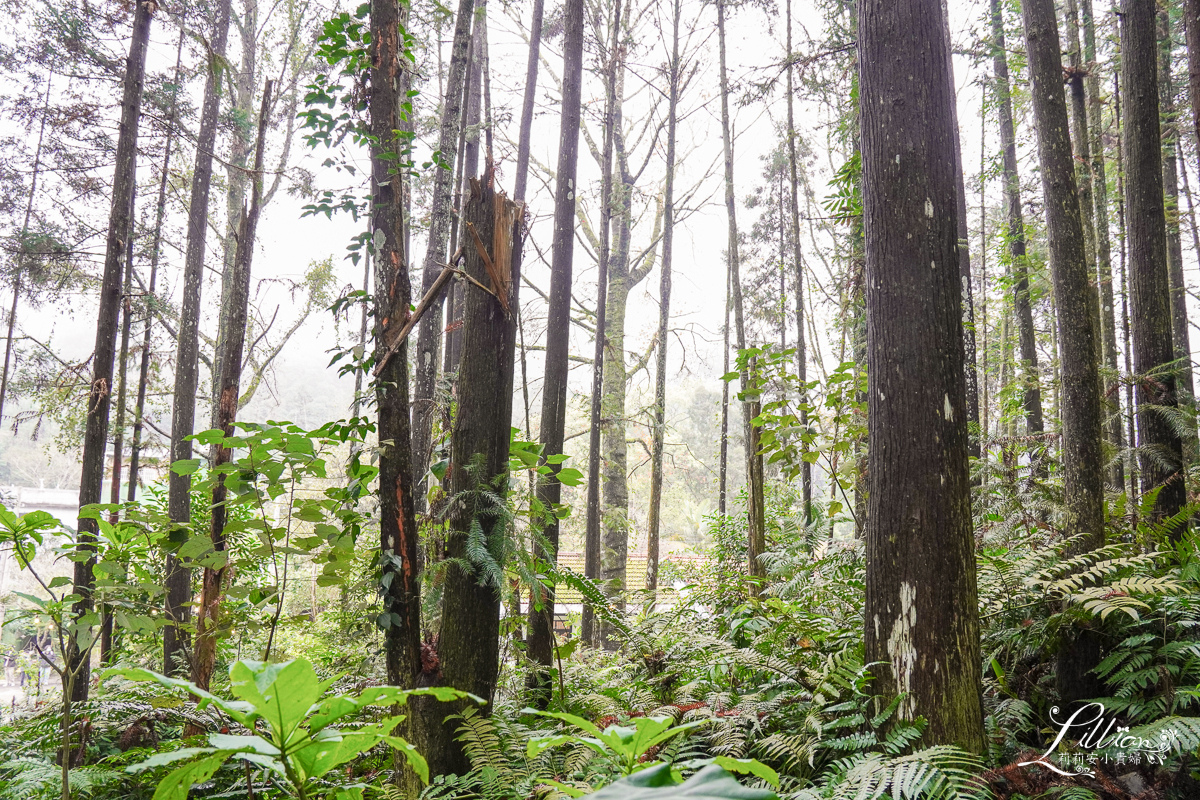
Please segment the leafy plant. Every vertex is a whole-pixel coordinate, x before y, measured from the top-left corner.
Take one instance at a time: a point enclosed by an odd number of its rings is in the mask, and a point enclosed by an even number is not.
[[[246,730],[245,734],[209,733],[207,747],[193,747],[156,755],[128,769],[139,772],[188,760],[160,781],[153,800],[186,800],[191,787],[207,780],[231,757],[266,768],[282,779],[292,796],[305,800],[320,793],[337,800],[362,800],[364,786],[336,787],[323,791],[319,781],[332,770],[381,743],[402,753],[411,767],[426,783],[429,777],[428,765],[412,744],[391,733],[405,717],[397,715],[354,727],[334,725],[370,706],[396,706],[416,695],[430,695],[441,701],[471,697],[454,689],[436,687],[408,690],[385,686],[369,688],[356,695],[326,695],[336,677],[321,681],[308,661],[301,659],[275,664],[253,661],[237,661],[230,670],[231,689],[238,700],[223,700],[182,679],[171,678],[145,669],[114,670],[108,673],[136,681],[152,681],[166,687],[184,689],[200,699],[200,708],[213,705]]]

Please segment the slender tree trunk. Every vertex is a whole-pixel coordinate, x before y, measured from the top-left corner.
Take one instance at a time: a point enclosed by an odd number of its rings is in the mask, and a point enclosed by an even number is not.
[[[177,351],[172,418],[171,462],[191,459],[194,446],[188,438],[194,431],[198,379],[199,327],[209,201],[221,89],[219,64],[224,58],[230,21],[230,0],[221,0],[217,6],[208,75],[205,86],[192,182]],[[166,617],[169,625],[164,629],[164,673],[172,675],[188,671],[191,585],[191,573],[173,554],[168,553],[166,573]],[[169,473],[168,504],[171,522],[181,527],[191,521],[190,474],[179,474]]]
[[[532,135],[532,121],[536,102],[538,73],[543,23],[544,0],[535,0],[532,11],[524,97],[522,107],[516,171],[514,182],[514,202],[524,204],[527,187]],[[530,594],[527,654],[544,670],[550,667],[554,650],[553,623],[554,588],[552,583],[543,582],[543,588],[539,595]],[[521,365],[526,429],[531,425],[530,409],[524,350],[523,329],[521,335]],[[530,679],[535,689],[541,687],[542,691],[535,693],[537,701],[548,700],[548,675],[544,673]],[[523,229],[515,242],[514,265],[521,264],[525,236]],[[557,555],[537,547],[533,550],[544,560],[553,563]],[[535,614],[540,624],[534,624]],[[521,314],[517,304],[516,313]],[[541,609],[534,608],[540,603]]]
[[[790,214],[792,234],[792,257],[796,290],[795,307],[797,336],[796,351],[796,366],[798,380],[803,388],[807,382],[807,358],[804,328],[805,319],[804,306],[804,276],[800,237],[798,165],[794,116],[794,71],[792,46],[792,0],[786,0],[786,43],[788,64],[787,69],[787,113],[788,165],[790,185]],[[812,524],[812,464],[804,460],[801,469],[802,499],[805,526]],[[799,409],[799,423],[802,429],[808,430],[808,395],[804,388],[797,401]]]
[[[617,26],[620,22],[620,0],[615,0],[605,68],[605,110],[603,134],[597,292],[597,318],[593,360],[593,383],[590,404],[588,466],[585,530],[585,577],[599,581],[601,574],[601,500],[603,408],[609,327],[608,317],[610,248],[611,243],[613,160],[616,101]],[[581,631],[582,641],[594,645],[598,638],[594,610],[586,603],[582,609]]]
[[[1128,241],[1134,369],[1138,378],[1138,421],[1142,490],[1163,486],[1156,499],[1155,514],[1160,519],[1176,515],[1186,502],[1182,440],[1173,426],[1155,406],[1178,408],[1172,332],[1171,293],[1168,264],[1155,36],[1155,5],[1148,0],[1124,0],[1121,30],[1121,66],[1124,88],[1124,142],[1126,221]],[[1186,523],[1171,531],[1174,538],[1184,535]]]
[[[671,7],[672,19],[672,53],[668,68],[668,104],[666,170],[664,193],[664,214],[657,342],[651,458],[651,477],[647,545],[646,588],[654,599],[657,591],[660,554],[660,537],[666,415],[666,385],[674,231],[674,186],[675,182],[677,114],[681,71],[679,44],[681,0],[673,0]]]
[[[981,455],[979,420],[979,399],[975,319],[966,194],[960,131],[956,99],[951,105],[952,121],[955,133],[953,154],[954,158],[958,199],[958,252],[963,322],[967,412],[969,436],[969,454],[972,459],[978,459]],[[954,87],[953,54],[948,15],[947,0],[942,0],[943,12],[943,31],[948,70],[952,88]]]
[[[866,659],[886,666],[875,671],[884,697],[905,693],[898,712],[903,719],[924,715],[929,722],[923,739],[930,744],[956,744],[974,752],[983,750],[979,628],[971,514],[963,328],[958,246],[958,194],[954,163],[953,91],[939,0],[861,0],[859,10],[860,103],[866,247],[866,289],[868,324],[870,489],[867,530]]]
[[[463,100],[468,64],[468,49],[474,12],[474,0],[460,0],[456,17],[449,69],[439,127],[438,146],[444,168],[434,170],[428,242],[422,270],[422,295],[429,291],[447,259],[447,240],[451,219],[452,180],[457,159],[459,133],[463,120]],[[424,509],[427,488],[424,483],[431,449],[433,420],[437,410],[435,399],[442,328],[442,301],[439,297],[422,317],[417,331],[412,416],[412,469],[418,483],[415,487],[417,508]]]
[[[210,378],[210,427],[219,428],[220,385],[223,368],[220,360],[225,350],[222,339],[229,327],[235,284],[237,237],[242,213],[245,209],[254,139],[254,94],[258,84],[258,38],[259,31],[258,0],[240,0],[240,9],[233,19],[241,44],[241,65],[230,82],[232,90],[233,123],[230,127],[229,157],[226,163],[226,224],[223,244],[217,333]]]
[[[1187,305],[1187,288],[1184,275],[1177,164],[1178,131],[1172,72],[1173,43],[1168,10],[1164,7],[1158,13],[1159,57],[1159,94],[1162,119],[1162,161],[1165,202],[1167,258],[1171,298],[1172,339],[1177,367],[1177,398],[1180,408],[1187,411],[1189,430],[1183,440],[1184,464],[1194,464],[1200,456],[1200,443],[1197,439],[1194,416],[1195,400]]]
[[[1031,438],[1040,437],[1044,430],[1037,347],[1029,293],[1028,258],[1026,254],[1026,244],[1017,156],[1014,121],[1001,0],[991,0],[993,43],[993,59],[1003,161],[1004,196],[1006,205],[1006,238],[1010,254],[1013,294],[1013,307],[1016,320],[1023,377],[1023,401],[1027,432]],[[1035,457],[1039,476],[1045,475],[1044,458]]]
[[[39,126],[39,131],[31,173],[31,184],[26,203],[19,244],[18,259],[24,260],[26,244],[34,201],[41,173],[41,159],[46,123],[49,111],[49,99],[54,73],[52,68],[48,73]],[[13,298],[7,322],[7,332],[3,370],[0,374],[0,421],[2,421],[5,401],[7,397],[13,349],[15,327],[24,274],[24,264],[20,264],[14,272],[13,283]]]
[[[121,503],[121,477],[123,469],[124,431],[127,409],[127,370],[132,324],[132,299],[133,244],[136,237],[136,180],[130,197],[130,234],[127,240],[121,300],[120,345],[117,358],[117,397],[115,422],[112,435],[113,443],[112,466],[110,485],[110,503],[115,505]],[[114,510],[110,515],[110,524],[116,524],[119,514]],[[102,661],[106,661],[102,652]]]
[[[726,525],[728,481],[729,424],[730,388],[729,381],[723,379],[720,412],[719,456],[718,481],[718,516],[720,525]],[[722,375],[727,375],[730,371],[730,320],[732,312],[732,297],[729,268],[727,260],[724,318],[722,329]]]
[[[513,262],[514,244],[522,225],[523,207],[511,201],[496,189],[490,163],[482,180],[472,179],[463,213],[464,272],[495,292],[495,296],[464,282],[463,352],[459,367],[458,404],[452,440],[449,527],[446,555],[456,563],[445,574],[441,631],[438,642],[438,657],[445,685],[468,691],[488,701],[482,713],[490,713],[499,671],[499,626],[507,521],[502,506],[507,491],[516,327],[513,311],[518,301],[519,266]],[[460,721],[451,718],[439,726],[425,728],[430,775],[465,774],[472,766],[455,734]],[[461,711],[468,703],[441,704],[442,715]],[[467,542],[476,526],[484,541]],[[485,546],[487,557],[475,555],[472,548]],[[500,282],[491,273],[488,264],[495,266]]]
[[[120,345],[117,356],[116,376],[117,388],[116,418],[113,427],[113,446],[109,504],[118,505],[121,501],[121,477],[123,469],[124,431],[126,419],[128,390],[127,371],[131,330],[132,302],[133,244],[136,237],[136,175],[130,195],[130,220],[129,235],[127,240],[121,296]],[[111,664],[114,657],[114,621],[112,608],[107,603],[100,606],[101,630],[99,652],[100,663],[107,666]],[[109,513],[109,524],[116,525],[119,519],[119,512],[114,510]]]
[[[83,445],[79,500],[80,509],[101,502],[121,289],[121,280],[132,223],[130,211],[135,179],[138,128],[153,3],[144,0],[136,5],[124,79],[111,208],[97,318],[97,328]],[[97,519],[82,516],[78,521],[78,540],[89,557],[74,564],[74,593],[81,598],[73,606],[73,615],[80,620],[94,609],[93,595]],[[73,679],[71,700],[81,702],[87,699],[90,683],[89,648],[80,648],[78,637],[71,637],[65,667]]]
[[[380,524],[380,591],[383,609],[376,622],[383,631],[386,671],[389,684],[406,688],[414,688],[421,673],[419,536],[415,520],[414,486],[410,426],[408,342],[402,342],[390,359],[382,360],[408,318],[412,294],[404,245],[403,192],[397,179],[396,154],[401,145],[395,132],[401,130],[406,57],[399,32],[408,19],[408,5],[394,0],[372,0],[370,15],[372,57],[368,103],[371,133],[372,245],[371,259],[375,269],[374,343],[376,363],[383,367],[374,378],[380,444],[378,489]],[[419,780],[398,754],[394,761],[401,784],[408,795],[415,798],[421,787]],[[411,719],[406,722],[411,742],[422,747],[420,719],[425,709],[413,703]],[[444,203],[447,186],[443,185],[441,196]],[[440,182],[445,170],[437,170]]]
[[[1129,285],[1127,269],[1127,229],[1125,209],[1124,169],[1123,154],[1124,150],[1121,111],[1120,71],[1114,74],[1114,88],[1113,103],[1118,140],[1116,149],[1117,213],[1119,244],[1119,266],[1121,282],[1121,323],[1125,374],[1133,378],[1131,327],[1129,321]],[[1130,446],[1126,458],[1126,469],[1128,480],[1128,495],[1132,504],[1137,502],[1139,479],[1133,445],[1137,440],[1135,421],[1137,416],[1132,380],[1126,380],[1125,385],[1125,403],[1127,411],[1127,429]]]
[[[167,122],[163,159],[161,166],[151,250],[151,267],[144,299],[144,311],[145,315],[135,416],[132,432],[127,501],[134,502],[137,496],[148,384],[151,352],[156,282],[161,252],[162,229],[166,210],[166,196],[177,118],[177,108],[180,82],[182,51],[185,29],[181,27],[178,41],[171,102]]]
[[[1182,0],[1182,17],[1185,31],[1188,59],[1188,81],[1193,131],[1200,138],[1200,0]]]
[[[241,211],[230,296],[229,327],[221,338],[221,369],[217,427],[228,437],[235,435],[234,425],[237,415],[250,292],[251,272],[258,220],[261,212],[265,137],[270,118],[272,81],[267,80],[262,97],[249,207]],[[216,660],[217,633],[226,567],[206,567],[203,571],[200,602],[197,612],[192,681],[202,689],[209,690]],[[224,475],[219,475],[212,489],[211,536],[214,550],[224,553],[226,544],[224,532],[227,515],[227,489]],[[214,452],[213,468],[218,469],[232,461],[232,448],[218,445]]]
[[[729,264],[731,296],[737,349],[741,351],[747,348],[740,277],[739,237],[737,224],[733,166],[733,148],[726,55],[725,13],[727,0],[717,0],[720,83],[724,156],[725,200],[729,226],[727,259]],[[759,414],[761,403],[748,398],[742,401],[743,430],[747,475],[748,556],[749,575],[761,582],[766,580],[765,566],[759,558],[765,551],[764,471],[759,444],[759,430],[751,423]],[[740,387],[746,392],[757,369],[756,361],[750,358],[740,373]]]
[[[555,186],[554,231],[551,252],[551,269],[542,410],[539,436],[545,458],[562,454],[567,406],[571,290],[574,248],[577,164],[581,106],[582,72],[584,37],[584,0],[566,0],[565,8],[560,134]],[[556,478],[560,465],[549,463],[551,474],[537,481],[537,498],[545,510],[538,557],[549,563],[556,562],[559,542],[559,521],[553,510],[561,500],[561,485]],[[554,603],[554,587],[547,582],[545,601],[540,612],[533,610],[530,615],[530,657],[539,664],[548,664],[554,645],[552,626]]]
[[[457,160],[453,206],[456,211],[451,220],[449,241],[454,244],[460,240],[459,219],[464,198],[469,191],[469,180],[479,177],[480,132],[482,115],[483,51],[486,0],[475,0],[471,38],[468,50],[468,63],[463,98],[463,123],[459,130],[458,151],[461,155]],[[462,279],[457,279],[448,286],[445,304],[447,309],[443,354],[443,374],[447,382],[453,385],[461,356],[465,287]]]
[[[1081,221],[1080,198],[1074,182],[1075,168],[1067,121],[1067,109],[1061,81],[1061,56],[1052,0],[1026,0],[1023,6],[1027,51],[1030,67],[1048,231],[1058,322],[1057,326],[1062,378],[1063,457],[1065,512],[1064,527],[1068,534],[1085,536],[1075,550],[1091,550],[1103,543],[1103,494],[1099,386],[1095,345],[1096,335],[1089,307],[1089,287],[1084,228]]]
[[[532,121],[537,97],[537,87],[541,41],[542,37],[544,0],[534,0],[530,25],[529,44],[525,84],[525,91],[522,106],[513,200],[518,203],[524,203],[527,189],[531,142]]]
[[[1125,439],[1121,422],[1121,406],[1118,386],[1118,365],[1115,310],[1112,280],[1112,266],[1106,162],[1102,120],[1102,107],[1095,27],[1092,0],[1080,0],[1081,19],[1084,37],[1084,59],[1086,71],[1087,115],[1090,143],[1092,192],[1094,201],[1096,273],[1099,290],[1100,333],[1104,372],[1102,376],[1106,438],[1118,452],[1125,448]],[[1109,485],[1119,492],[1124,485],[1123,459],[1112,458],[1109,474]]]
[[[1057,335],[1062,379],[1061,400],[1064,515],[1063,528],[1068,536],[1077,537],[1068,550],[1073,555],[1104,545],[1104,485],[1101,406],[1097,351],[1099,318],[1097,294],[1090,286],[1087,235],[1081,197],[1076,188],[1075,158],[1068,132],[1068,110],[1062,84],[1063,69],[1053,0],[1025,0],[1023,7],[1027,56],[1030,68],[1032,94],[1047,219],[1047,235],[1057,312]],[[1065,630],[1055,675],[1063,702],[1072,703],[1102,691],[1091,671],[1099,663],[1101,642],[1093,632]],[[1071,88],[1077,115],[1081,106],[1082,82],[1076,77]],[[1076,145],[1086,141],[1086,121],[1076,118]]]

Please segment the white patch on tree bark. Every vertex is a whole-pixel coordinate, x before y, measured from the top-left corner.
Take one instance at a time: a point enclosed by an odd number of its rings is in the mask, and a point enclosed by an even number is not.
[[[934,215],[934,208],[931,199],[927,198],[925,202],[925,214],[928,218],[932,218]]]
[[[953,409],[947,393],[944,396],[944,416],[947,421],[953,421]]]
[[[908,695],[902,702],[899,708],[901,719],[912,719],[914,714],[914,703],[912,694],[917,656],[914,639],[916,620],[916,594],[915,585],[902,581],[899,594],[900,612],[893,624],[887,644],[889,657],[893,670],[897,692]]]

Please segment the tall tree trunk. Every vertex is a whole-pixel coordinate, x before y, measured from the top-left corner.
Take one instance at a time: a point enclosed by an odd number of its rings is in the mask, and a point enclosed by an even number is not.
[[[792,46],[792,0],[786,0],[786,43],[788,64],[787,69],[787,116],[788,162],[790,186],[790,214],[792,234],[792,256],[796,290],[795,307],[797,336],[796,351],[796,366],[798,379],[802,387],[807,383],[807,356],[805,343],[804,282],[803,263],[800,240],[798,165],[794,116],[794,70]],[[805,526],[812,524],[812,464],[805,459],[801,469],[802,499]],[[808,394],[803,390],[797,401],[799,409],[799,423],[802,429],[808,429]]]
[[[121,502],[121,477],[123,469],[124,431],[126,420],[128,390],[127,371],[132,322],[132,302],[133,244],[136,237],[136,175],[130,195],[130,225],[125,254],[121,295],[120,345],[117,356],[116,376],[117,388],[117,399],[112,439],[113,443],[112,464],[110,482],[110,504],[117,505]],[[99,653],[100,663],[106,666],[111,665],[114,654],[114,624],[113,609],[107,603],[100,606],[101,626]],[[119,512],[114,510],[109,513],[109,524],[116,525],[119,519]]]
[[[1007,60],[1002,4],[1001,0],[991,0],[995,89],[998,106],[1003,167],[1004,195],[1006,206],[1006,238],[1010,254],[1014,313],[1016,320],[1023,377],[1023,402],[1027,431],[1031,439],[1040,437],[1044,430],[1036,339],[1029,293],[1029,262],[1026,253],[1026,244],[1017,156],[1011,88]],[[1044,459],[1035,455],[1035,474],[1045,475]],[[1040,443],[1034,452],[1040,452]]]
[[[1188,81],[1193,131],[1200,138],[1200,0],[1182,0],[1182,17],[1185,31],[1188,59]]]
[[[539,438],[546,458],[563,454],[568,380],[571,288],[574,250],[577,163],[581,107],[582,71],[584,39],[584,0],[566,0],[565,8],[559,153],[555,182],[554,230],[551,251],[551,270],[542,407]],[[556,478],[560,465],[548,464],[551,473],[538,481],[537,498],[545,510],[538,556],[548,563],[556,563],[559,543],[559,520],[552,510],[561,501],[561,485]],[[530,657],[538,664],[547,664],[554,647],[553,629],[554,587],[547,582],[545,600],[539,613],[535,608],[530,614]]]
[[[906,694],[898,709],[901,718],[927,717],[925,740],[932,744],[955,744],[977,753],[983,749],[979,630],[968,464],[968,439],[959,253],[958,196],[952,151],[957,133],[953,126],[953,94],[940,0],[860,0],[858,36],[866,256],[868,335],[870,486],[867,532],[866,659],[887,665],[876,671],[883,696]]]
[[[258,84],[258,37],[260,33],[258,0],[239,0],[240,8],[232,23],[236,25],[241,47],[240,67],[229,82],[232,90],[233,123],[230,127],[228,160],[226,164],[226,223],[223,243],[217,333],[212,362],[210,393],[210,427],[218,428],[222,369],[221,360],[225,348],[221,339],[229,328],[235,284],[237,238],[242,213],[245,209],[254,139],[254,94]]]
[[[659,295],[659,321],[658,325],[651,458],[651,477],[647,539],[647,561],[645,585],[653,600],[657,591],[660,554],[660,537],[666,415],[666,386],[674,230],[674,187],[675,181],[677,112],[680,86],[681,66],[679,48],[681,0],[673,0],[671,7],[672,19],[672,44],[671,59],[668,65],[668,105],[662,258]]]
[[[601,173],[600,226],[599,231],[596,329],[593,360],[593,383],[590,403],[589,436],[585,531],[585,577],[599,581],[601,573],[601,495],[603,410],[606,357],[608,343],[609,321],[607,316],[612,212],[613,157],[616,104],[617,27],[620,23],[620,0],[615,0],[605,66],[605,103]],[[590,605],[585,604],[582,611],[581,636],[584,642],[594,645],[597,641],[596,616]]]
[[[130,197],[130,233],[127,241],[122,288],[120,332],[120,345],[117,357],[117,394],[116,415],[112,433],[113,447],[110,487],[110,503],[115,505],[121,503],[121,477],[123,469],[124,434],[127,410],[127,396],[128,392],[127,371],[132,324],[133,243],[136,237],[136,180]],[[119,514],[114,510],[110,515],[110,524],[116,524]]]
[[[191,191],[174,387],[170,459],[171,463],[192,458],[193,444],[188,438],[194,431],[198,379],[199,325],[210,190],[220,102],[221,77],[230,21],[230,0],[220,0],[216,12],[199,128]],[[172,675],[188,671],[191,586],[191,573],[173,554],[168,553],[166,573],[166,617],[169,625],[164,629],[164,673]],[[179,474],[169,473],[168,506],[171,522],[182,527],[191,521],[190,474]]]
[[[730,386],[728,381],[722,380],[720,415],[718,483],[718,516],[720,525],[726,525],[728,482],[729,420],[730,394]],[[729,270],[727,260],[725,295],[724,318],[722,326],[722,375],[727,375],[730,371],[730,322],[732,311],[732,295]]]
[[[261,212],[265,137],[270,118],[272,81],[267,80],[260,109],[250,204],[241,210],[230,296],[229,326],[221,337],[221,369],[217,427],[228,437],[232,436],[237,415],[250,292],[251,270],[258,220]],[[216,660],[217,633],[226,567],[206,567],[203,571],[200,602],[197,612],[192,681],[202,689],[209,690]],[[219,475],[212,490],[211,535],[214,550],[224,553],[226,543],[224,534],[227,511],[226,505],[228,492],[223,475]],[[218,445],[214,452],[213,468],[218,469],[232,461],[232,448]]]
[[[450,229],[452,184],[458,153],[459,130],[463,122],[463,100],[468,64],[468,49],[474,13],[474,0],[460,0],[456,17],[449,69],[439,126],[438,145],[443,167],[434,171],[427,247],[422,270],[422,296],[430,290],[447,260],[447,237]],[[412,469],[417,482],[414,490],[418,510],[425,507],[426,486],[424,480],[427,471],[432,441],[432,423],[437,410],[435,400],[442,329],[442,301],[439,297],[421,318],[417,334],[413,389],[412,428]]]
[[[1070,97],[1070,127],[1074,151],[1078,202],[1083,233],[1084,255],[1090,282],[1098,287],[1096,268],[1096,236],[1094,212],[1092,163],[1085,86],[1087,67],[1084,63],[1080,36],[1078,6],[1077,0],[1067,0],[1065,11],[1068,53],[1068,66],[1064,70]],[[1102,363],[1103,357],[1099,292],[1092,289],[1087,296],[1089,313],[1092,318],[1097,363]]]
[[[1033,107],[1038,138],[1052,276],[1057,310],[1056,325],[1061,374],[1062,457],[1064,509],[1063,528],[1068,536],[1077,537],[1069,549],[1075,555],[1104,545],[1104,484],[1101,406],[1097,351],[1099,317],[1097,295],[1089,283],[1088,251],[1080,197],[1075,185],[1075,160],[1069,135],[1067,105],[1062,82],[1063,69],[1053,0],[1025,0],[1023,7],[1027,56],[1030,68]],[[1064,702],[1073,703],[1102,691],[1091,671],[1099,662],[1101,642],[1093,632],[1065,630],[1063,635],[1072,639],[1059,650],[1056,674],[1058,689]],[[1076,119],[1076,143],[1086,142],[1086,121]],[[1076,79],[1072,88],[1078,113],[1082,85]]]
[[[527,189],[531,142],[532,121],[536,104],[541,41],[542,37],[544,0],[534,0],[530,25],[529,43],[524,94],[521,115],[513,199],[516,203],[524,203]]]
[[[1075,163],[1068,131],[1066,102],[1061,82],[1062,62],[1052,0],[1026,0],[1023,6],[1026,43],[1032,83],[1032,97],[1037,130],[1057,316],[1057,326],[1063,396],[1061,401],[1065,511],[1064,527],[1069,535],[1084,535],[1076,550],[1092,550],[1103,543],[1103,494],[1099,386],[1095,344],[1097,338],[1089,299],[1090,293],[1084,227],[1075,179]]]
[[[170,164],[175,137],[182,57],[185,28],[181,27],[178,41],[171,100],[166,126],[163,159],[161,167],[151,248],[151,267],[144,299],[144,324],[135,415],[131,438],[131,446],[127,501],[132,502],[136,500],[139,481],[140,464],[151,351],[156,283],[161,251],[163,221],[166,213],[166,197]]]
[[[1187,288],[1184,275],[1177,165],[1178,130],[1172,73],[1173,43],[1168,9],[1163,8],[1158,13],[1159,57],[1159,94],[1162,119],[1162,159],[1165,206],[1168,273],[1170,282],[1173,347],[1177,366],[1177,397],[1180,408],[1186,410],[1189,427],[1188,435],[1182,438],[1185,464],[1194,464],[1200,456],[1200,443],[1197,439],[1194,416],[1195,400],[1187,305]]]
[[[125,70],[109,225],[107,235],[103,277],[100,291],[95,346],[83,444],[79,500],[80,509],[101,502],[123,267],[132,226],[131,209],[135,178],[138,129],[153,3],[143,0],[135,7],[129,53]],[[93,598],[95,555],[95,538],[98,532],[98,521],[90,516],[78,519],[78,540],[88,558],[74,562],[74,592],[80,598],[73,606],[73,615],[79,620],[94,610]],[[90,683],[89,648],[80,648],[78,637],[70,637],[65,668],[71,676],[71,701],[80,702],[87,700]]]
[[[386,671],[389,684],[406,688],[414,687],[421,672],[419,538],[415,520],[414,487],[410,425],[408,343],[402,341],[391,358],[384,358],[408,318],[412,294],[404,245],[403,192],[397,179],[397,151],[402,145],[395,134],[402,127],[406,58],[399,30],[407,23],[409,5],[393,0],[372,0],[370,14],[372,56],[368,105],[371,131],[372,259],[375,269],[374,343],[376,363],[383,367],[375,377],[378,437],[382,445],[379,458],[380,586],[383,610],[376,622],[383,631]],[[420,791],[420,781],[399,756],[394,760],[401,783],[409,796],[415,797]],[[414,703],[408,727],[413,744],[424,745],[415,719],[422,708]],[[445,170],[437,170],[440,182]]]
[[[737,224],[733,164],[733,148],[726,55],[725,12],[727,0],[717,0],[721,109],[724,158],[725,202],[728,220],[728,258],[731,304],[733,310],[737,350],[741,351],[747,348],[740,277],[739,237]],[[742,401],[743,431],[747,475],[748,567],[750,577],[765,581],[765,565],[759,560],[765,549],[764,470],[759,444],[759,430],[751,423],[759,414],[761,403],[748,397]],[[740,387],[747,392],[753,374],[757,371],[756,359],[749,359],[740,373]]]
[[[1178,409],[1167,247],[1155,34],[1155,5],[1149,0],[1124,0],[1121,33],[1123,99],[1126,224],[1128,242],[1134,367],[1137,377],[1138,424],[1142,490],[1163,486],[1156,499],[1155,514],[1159,519],[1176,515],[1186,502],[1181,438],[1169,420],[1155,406]],[[1186,523],[1171,532],[1176,539],[1184,534]]]
[[[490,713],[499,671],[499,624],[508,520],[502,507],[507,490],[516,329],[514,310],[518,301],[519,265],[514,262],[514,243],[520,232],[524,209],[496,189],[490,162],[482,180],[472,179],[463,213],[464,272],[495,292],[491,294],[464,282],[463,356],[459,366],[458,405],[452,440],[448,556],[456,565],[446,570],[438,656],[444,684],[475,694],[488,702],[482,713]],[[431,775],[465,774],[472,766],[456,734],[459,722],[456,717],[424,731]],[[440,715],[460,712],[468,703],[440,704]],[[468,541],[475,530],[482,534],[483,541]],[[480,546],[486,549],[487,556],[476,555]]]
[[[52,68],[47,74],[47,80],[41,112],[39,131],[31,173],[31,183],[24,214],[19,243],[18,259],[23,261],[34,202],[41,174],[41,159],[46,125],[49,109],[49,99],[54,73]],[[2,422],[4,405],[7,398],[14,340],[15,327],[24,274],[24,263],[19,263],[13,275],[13,298],[7,322],[7,332],[3,370],[0,374],[0,422]]]
[[[1126,222],[1123,154],[1124,150],[1121,111],[1120,71],[1114,74],[1114,87],[1113,104],[1118,142],[1115,149],[1117,188],[1117,214],[1119,245],[1119,266],[1121,282],[1121,321],[1124,367],[1125,375],[1133,376],[1131,327],[1129,321],[1129,297],[1130,293],[1127,269],[1127,227]],[[1139,479],[1133,445],[1137,441],[1136,428],[1137,408],[1134,401],[1133,383],[1128,379],[1125,383],[1125,403],[1127,411],[1127,429],[1130,446],[1126,458],[1126,469],[1128,480],[1128,495],[1131,503],[1137,502]]]
[[[464,197],[469,193],[469,180],[479,178],[480,128],[482,115],[483,81],[483,46],[486,0],[475,0],[471,38],[468,50],[468,63],[463,98],[463,122],[459,132],[458,151],[462,156],[457,160],[453,206],[456,211],[451,220],[449,242],[454,243],[460,241],[459,220]],[[445,303],[447,310],[443,352],[443,374],[447,382],[453,385],[461,356],[465,288],[463,280],[457,279],[448,288]]]
[[[544,0],[534,0],[530,24],[529,47],[526,71],[525,93],[523,98],[518,146],[516,173],[514,180],[514,202],[524,204],[526,195],[532,137],[532,123],[537,94],[537,84],[543,23]],[[544,670],[550,668],[554,649],[552,620],[554,600],[553,584],[543,581],[543,592],[536,596],[531,593],[527,642],[527,652],[532,660]],[[548,701],[548,676],[543,672],[529,678],[534,690],[537,701]],[[522,379],[525,404],[525,424],[527,429],[531,423],[527,382],[525,378],[524,341],[522,332]],[[521,264],[525,236],[523,229],[515,244],[514,264]],[[535,554],[552,564],[557,555],[535,547]],[[520,314],[519,303],[515,313]],[[539,624],[534,624],[535,616]]]
[[[1103,134],[1099,70],[1092,0],[1080,0],[1084,41],[1084,59],[1087,70],[1085,85],[1087,92],[1088,118],[1095,225],[1096,274],[1099,290],[1101,346],[1105,373],[1102,377],[1106,438],[1119,453],[1125,446],[1118,381],[1119,377],[1115,308],[1114,303],[1106,162]],[[1112,459],[1109,474],[1110,487],[1120,492],[1124,486],[1123,460],[1119,456]]]

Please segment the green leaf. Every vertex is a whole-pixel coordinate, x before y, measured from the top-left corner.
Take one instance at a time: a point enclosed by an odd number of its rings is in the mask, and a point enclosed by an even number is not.
[[[226,751],[219,751],[211,755],[181,767],[171,772],[159,784],[153,796],[153,800],[187,800],[191,787],[208,780],[232,754]]]
[[[182,476],[191,475],[197,471],[201,463],[201,459],[185,459],[174,462],[171,466],[171,471]]]
[[[594,800],[779,800],[774,791],[762,789],[753,789],[743,786],[726,770],[715,764],[707,766],[682,783],[677,783],[670,764],[662,764],[641,771],[617,781],[591,795]]]
[[[581,484],[583,478],[583,474],[580,470],[573,468],[563,468],[557,474],[557,479],[559,483],[568,486],[577,486]]]

